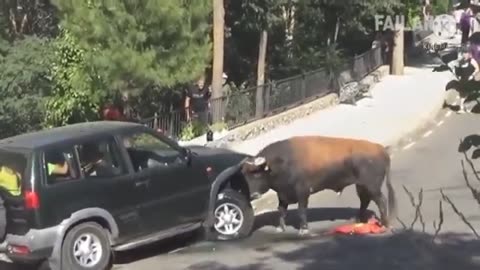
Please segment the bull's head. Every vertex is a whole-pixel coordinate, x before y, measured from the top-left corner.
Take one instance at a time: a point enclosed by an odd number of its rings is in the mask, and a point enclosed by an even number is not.
[[[241,171],[247,182],[249,186],[251,197],[251,199],[257,199],[263,194],[267,192],[270,188],[268,179],[271,171],[268,165],[268,163],[265,157],[253,157],[247,159],[244,163]]]

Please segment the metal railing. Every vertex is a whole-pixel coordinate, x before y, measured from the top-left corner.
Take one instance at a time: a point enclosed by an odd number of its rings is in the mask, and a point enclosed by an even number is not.
[[[213,122],[224,122],[229,129],[237,127],[253,121],[277,114],[281,112],[327,95],[331,93],[338,93],[340,85],[339,78],[339,73],[348,73],[351,80],[359,81],[382,65],[383,61],[381,53],[381,48],[374,48],[362,54],[347,60],[342,70],[335,75],[323,68],[277,81],[273,81],[263,85],[249,88],[242,90],[233,91],[230,95],[210,100],[210,112]],[[178,138],[186,122],[184,109],[167,113],[157,114],[149,118],[143,119],[140,122],[154,129],[160,129],[166,134],[174,138]]]

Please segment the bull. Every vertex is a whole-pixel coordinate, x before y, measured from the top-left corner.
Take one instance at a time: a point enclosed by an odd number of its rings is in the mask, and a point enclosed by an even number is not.
[[[390,159],[387,148],[379,144],[364,140],[316,136],[301,136],[275,142],[262,149],[256,156],[249,158],[242,164],[241,171],[249,186],[252,198],[257,198],[271,189],[276,191],[278,197],[279,225],[276,230],[283,233],[286,228],[285,217],[286,219],[288,205],[298,203],[298,214],[300,218],[300,225],[299,234],[304,235],[309,233],[307,214],[308,203],[310,195],[326,189],[332,190],[340,194],[346,186],[355,184],[357,193],[360,200],[360,207],[357,218],[360,222],[365,222],[369,219],[367,209],[372,199],[380,211],[380,221],[385,227],[389,227],[391,222],[396,216],[396,202],[395,193],[390,180]],[[381,191],[382,185],[386,181],[388,200]]]

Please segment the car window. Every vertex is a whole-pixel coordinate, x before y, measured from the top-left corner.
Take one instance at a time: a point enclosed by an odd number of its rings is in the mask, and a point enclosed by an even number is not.
[[[45,152],[44,161],[43,167],[44,166],[47,178],[47,184],[54,184],[70,180],[79,179],[79,172],[76,161],[73,147],[68,147],[68,148],[49,150]]]
[[[27,164],[27,158],[25,155],[18,153],[2,150],[0,150],[0,187],[5,190],[10,194],[16,196],[21,194],[22,183],[23,179],[24,181]]]
[[[171,146],[170,146],[165,142],[149,133],[145,132],[138,132],[124,137],[124,146],[139,149],[148,149],[153,148],[159,150],[173,150]]]
[[[180,156],[180,152],[159,138],[147,132],[138,132],[125,135],[122,138],[123,144],[129,154],[133,167],[137,172],[148,168],[163,166],[168,166],[175,163],[181,162]]]
[[[110,177],[120,176],[127,173],[126,167],[122,160],[118,147],[113,137],[112,138],[96,141],[89,142],[76,146],[78,147],[79,159],[83,175],[87,178]]]

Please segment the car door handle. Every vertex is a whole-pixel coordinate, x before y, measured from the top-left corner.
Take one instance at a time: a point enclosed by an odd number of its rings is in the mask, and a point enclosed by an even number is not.
[[[150,181],[149,180],[145,180],[143,181],[139,181],[135,182],[135,187],[148,186]]]

